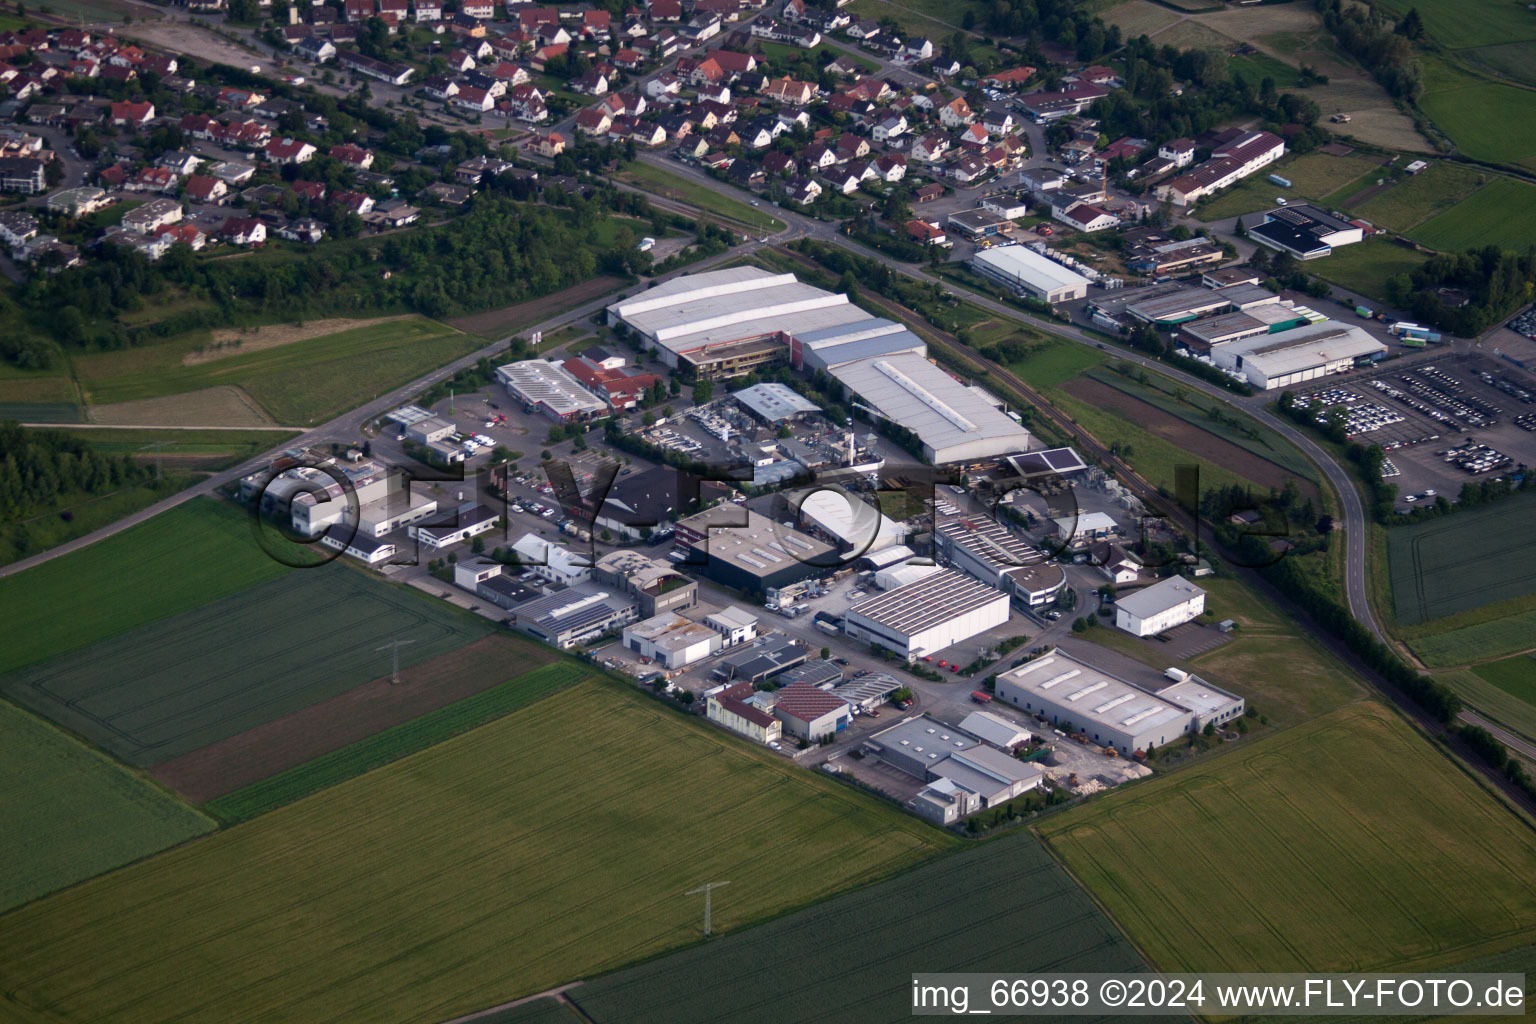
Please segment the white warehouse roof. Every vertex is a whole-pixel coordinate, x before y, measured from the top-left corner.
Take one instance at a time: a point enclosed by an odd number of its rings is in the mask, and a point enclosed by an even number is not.
[[[774,382],[757,384],[733,393],[734,399],[766,422],[775,423],[801,415],[819,412],[821,408],[785,384]]]
[[[996,589],[985,585],[956,570],[942,568],[921,580],[860,601],[849,609],[849,615],[857,615],[891,632],[909,638],[998,601],[1008,601],[1007,595]]]
[[[1088,278],[1022,245],[1006,245],[978,251],[972,260],[985,264],[997,273],[1027,282],[1041,291],[1051,291],[1066,287],[1087,287],[1090,283]]]
[[[798,510],[802,518],[836,538],[867,554],[904,541],[908,531],[868,503],[840,488],[825,485],[808,493],[799,501]]]
[[[1137,735],[1145,734],[1157,726],[1187,720],[1190,712],[1167,700],[1058,651],[998,676],[998,688],[1015,687],[1070,713],[1066,717],[1078,730],[1089,731],[1088,726],[1095,725]]]
[[[1170,609],[1183,605],[1191,599],[1206,592],[1184,577],[1172,576],[1136,592],[1126,595],[1118,600],[1118,607],[1128,614],[1144,620]]]
[[[1326,365],[1386,351],[1386,346],[1358,326],[1329,321],[1295,328],[1277,335],[1262,335],[1217,346],[1211,351],[1219,366],[1236,366],[1240,357],[1243,366],[1257,370],[1266,378],[1272,379]]]
[[[559,415],[566,416],[587,413],[599,413],[607,410],[607,404],[587,391],[576,377],[552,361],[533,359],[508,364],[498,368],[497,376],[506,387],[530,404],[543,404]]]
[[[1025,450],[1029,448],[1030,433],[998,410],[979,403],[969,389],[919,355],[901,354],[856,362],[833,368],[830,373],[862,401],[883,417],[913,432],[921,441],[934,464],[976,460]]]

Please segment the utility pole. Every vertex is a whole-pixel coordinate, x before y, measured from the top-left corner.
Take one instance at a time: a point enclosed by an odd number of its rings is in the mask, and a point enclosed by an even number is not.
[[[704,916],[703,933],[706,938],[711,935],[711,895],[713,890],[730,884],[729,881],[708,883],[685,894],[691,895],[702,893],[704,897]]]
[[[400,647],[414,643],[414,640],[395,640],[375,650],[380,651],[388,649],[392,651],[392,685],[399,685],[399,671],[398,652]]]

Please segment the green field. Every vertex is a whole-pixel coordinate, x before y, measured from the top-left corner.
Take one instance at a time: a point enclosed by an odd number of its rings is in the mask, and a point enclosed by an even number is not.
[[[1530,650],[1536,646],[1536,602],[1528,594],[1526,598],[1481,607],[1472,611],[1403,630],[1403,638],[1418,658],[1429,667],[1441,667],[1470,664]]]
[[[1485,680],[1520,700],[1536,707],[1536,658],[1526,655],[1476,666],[1472,671]]]
[[[1524,85],[1536,85],[1536,65],[1531,60],[1531,44],[1527,42],[1506,42],[1460,51],[1457,55],[1476,68]]]
[[[703,880],[731,880],[714,901],[715,928],[729,931],[913,865],[958,841],[892,807],[685,718],[627,687],[603,680],[580,685],[481,728],[264,816],[0,916],[0,1019],[81,1019],[380,1021],[444,1020],[697,941],[701,909],[698,897],[684,894]]]
[[[1102,365],[1107,358],[1104,353],[1093,347],[1066,340],[1053,339],[1031,347],[1030,354],[1023,360],[1010,363],[1007,368],[1036,390],[1052,389],[1094,367]]]
[[[1196,208],[1194,215],[1204,222],[1272,209],[1276,195],[1290,199],[1304,198],[1318,201],[1379,166],[1375,160],[1359,155],[1336,156],[1320,153],[1285,158],[1252,175]],[[1270,183],[1266,178],[1273,173],[1292,180],[1290,189]]]
[[[1334,284],[1369,298],[1379,300],[1383,297],[1387,280],[1398,273],[1409,273],[1428,260],[1429,256],[1380,237],[1339,248],[1321,259],[1310,261],[1307,265],[1309,271]]]
[[[279,577],[0,679],[0,692],[75,731],[130,764],[145,766],[187,753],[385,675],[390,671],[390,655],[376,649],[394,639],[411,642],[398,653],[402,665],[416,665],[484,636],[492,627],[488,621],[409,589],[381,582],[348,565],[334,562],[311,570],[290,569]]]
[[[1248,55],[1233,56],[1228,59],[1227,66],[1233,79],[1248,82],[1255,90],[1260,87],[1264,78],[1271,78],[1280,90],[1297,87],[1299,79],[1299,69],[1261,52]]]
[[[234,505],[200,497],[109,538],[26,571],[0,579],[0,609],[4,610],[7,632],[6,643],[0,646],[0,675],[8,673],[195,608],[291,571],[266,555],[252,538],[249,517]]]
[[[4,910],[133,861],[211,830],[215,823],[157,787],[30,714],[0,700],[0,864],[0,910]]]
[[[76,404],[67,402],[0,402],[0,420],[14,420],[21,423],[54,423],[65,424],[82,422],[83,418],[80,407]]]
[[[1374,702],[1361,702],[1210,761],[1051,818],[1040,825],[1051,846],[1160,969],[1199,971],[1366,971],[1429,968],[1530,943],[1536,931],[1536,837],[1520,819],[1500,805],[1392,712]]]
[[[247,820],[446,740],[582,680],[590,673],[575,660],[563,660],[523,673],[488,690],[426,714],[207,803],[203,808],[224,822],[237,822]]]
[[[1491,173],[1451,162],[1437,160],[1419,174],[1405,177],[1384,191],[1349,210],[1351,214],[1374,224],[1404,234],[1414,234],[1411,229],[1438,214],[1448,210],[1494,178]]]
[[[223,385],[240,386],[280,424],[300,426],[319,423],[484,345],[484,340],[419,316],[360,327],[293,343],[186,365],[183,360],[208,341],[207,331],[150,346],[77,357],[73,363],[91,403],[99,405],[171,395]]]
[[[1451,60],[1425,54],[1420,56],[1423,69],[1423,93],[1418,105],[1466,156],[1482,161],[1536,166],[1536,91],[1473,74]],[[1529,21],[1536,26],[1536,14],[1528,14]]]
[[[1409,9],[1417,9],[1424,22],[1427,34],[1441,45],[1453,50],[1521,40],[1536,40],[1536,13],[1531,12],[1521,0],[1380,0],[1380,7],[1396,16],[1405,15]]]
[[[1536,544],[1509,544],[1510,537],[1529,537],[1536,528],[1536,495],[1521,494],[1484,507],[1458,511],[1452,515],[1388,531],[1388,558],[1394,614],[1399,623],[1411,626],[1505,600],[1517,598],[1536,590]]]
[[[1501,177],[1448,210],[1420,225],[1412,234],[1422,244],[1441,251],[1458,251],[1495,243],[1516,252],[1523,252],[1536,236],[1536,185]]]
[[[1531,740],[1536,740],[1536,704],[1527,701],[1490,682],[1473,669],[1460,668],[1436,672],[1434,678],[1451,688],[1463,701],[1482,715]]]
[[[90,443],[97,452],[108,454],[131,454],[151,463],[158,452],[167,468],[192,466],[210,470],[225,468],[280,446],[298,435],[287,431],[242,430],[184,430],[63,428],[61,433]]]
[[[658,194],[686,203],[706,212],[739,222],[756,231],[776,233],[784,229],[783,223],[759,209],[668,171],[638,161],[629,165],[619,176]]]
[[[880,884],[701,946],[587,982],[567,994],[596,1024],[776,1024],[788,1021],[898,1022],[912,1020],[910,975],[913,970],[1027,973],[1031,971],[1143,971],[1144,963],[1124,937],[1031,835],[1021,832],[927,864]],[[728,985],[699,984],[701,978],[731,979]]]

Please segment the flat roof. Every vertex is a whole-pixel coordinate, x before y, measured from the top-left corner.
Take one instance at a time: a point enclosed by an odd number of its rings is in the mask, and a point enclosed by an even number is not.
[[[1204,289],[1219,297],[1226,299],[1240,309],[1250,306],[1279,303],[1280,295],[1260,285],[1243,283],[1225,286],[1214,290]]]
[[[851,703],[860,703],[883,699],[904,686],[903,682],[885,673],[870,673],[834,687],[829,692]]]
[[[1119,529],[1119,523],[1105,512],[1089,512],[1073,517],[1059,517],[1052,520],[1059,533],[1067,535],[1093,531]]]
[[[502,384],[528,402],[545,405],[560,415],[605,411],[608,405],[587,391],[578,379],[558,364],[551,361],[534,359],[503,365],[497,369],[497,376]]]
[[[706,618],[706,622],[716,623],[731,628],[739,628],[752,625],[759,621],[759,617],[755,614],[735,605],[731,605],[719,611],[709,614]]]
[[[922,442],[937,453],[954,446],[980,441],[996,440],[1020,450],[1028,449],[1030,433],[998,410],[981,404],[965,386],[924,358],[914,354],[897,354],[835,367],[830,371],[841,383],[882,416],[915,433]]]
[[[1236,695],[1214,686],[1199,676],[1189,675],[1183,679],[1157,691],[1157,695],[1203,716],[1208,716],[1224,710],[1241,699]]]
[[[1229,305],[1231,301],[1219,294],[1219,290],[1196,287],[1185,287],[1176,292],[1133,304],[1127,307],[1127,312],[1151,323],[1182,318],[1192,318],[1202,313]]]
[[[826,684],[842,681],[843,673],[841,668],[829,660],[816,659],[786,670],[778,675],[779,681],[784,684],[801,681],[820,687]]]
[[[1196,596],[1205,594],[1204,590],[1185,578],[1172,575],[1152,585],[1119,598],[1116,607],[1138,618],[1144,619],[1183,604]]]
[[[681,650],[717,636],[715,631],[704,625],[688,619],[674,612],[665,612],[626,627],[626,632],[649,642],[656,647],[668,651]]]
[[[1090,283],[1088,278],[1022,245],[1006,245],[980,251],[973,256],[973,262],[982,263],[994,271],[1028,283],[1041,290],[1050,291],[1069,286],[1085,287]]]
[[[1218,350],[1225,356],[1241,356],[1246,365],[1255,365],[1267,376],[1271,377],[1303,370],[1323,363],[1355,358],[1386,351],[1386,346],[1357,326],[1326,321],[1295,328],[1276,335],[1265,335],[1228,343]]]
[[[1028,739],[1029,730],[992,713],[984,711],[976,711],[967,715],[960,724],[960,728],[999,748],[1006,748]]]
[[[814,349],[844,344],[875,337],[906,332],[906,328],[902,324],[883,318],[868,318],[842,325],[797,334],[796,338],[803,347]]]
[[[733,398],[765,421],[776,423],[800,415],[821,412],[820,407],[787,385],[776,382],[758,383],[733,393]]]
[[[1045,474],[1069,474],[1086,470],[1087,466],[1079,454],[1071,446],[1041,450],[1008,456],[1006,461],[1010,468],[1020,476],[1029,477]]]
[[[710,560],[720,559],[756,576],[771,575],[797,562],[817,566],[829,567],[836,564],[832,546],[812,536],[782,525],[750,509],[733,507],[709,509],[683,520],[678,524],[705,533],[705,538],[699,546]],[[715,519],[721,520],[720,525],[710,528]],[[746,525],[739,525],[744,517]]]
[[[1202,341],[1212,344],[1235,338],[1240,335],[1245,336],[1268,332],[1268,324],[1243,311],[1238,311],[1197,320],[1180,325],[1180,329],[1186,334]]]
[[[1000,675],[997,687],[1012,686],[1069,712],[1071,722],[1081,730],[1085,724],[1094,724],[1120,732],[1135,735],[1169,723],[1188,719],[1190,712],[1152,693],[1058,650]]]
[[[937,533],[1000,573],[1008,569],[1039,564],[1049,560],[1042,551],[1009,530],[992,517],[980,515],[957,515],[939,519],[934,528]]]
[[[552,633],[559,633],[582,628],[602,621],[633,604],[629,599],[606,590],[579,585],[516,606],[513,611],[518,620],[531,622]]]
[[[422,408],[413,404],[407,404],[386,414],[386,418],[402,426],[410,426],[434,417],[433,414]]]
[[[908,637],[999,601],[1008,602],[1007,595],[956,570],[942,568],[923,579],[863,600],[849,609],[849,614],[856,614],[880,626]]]

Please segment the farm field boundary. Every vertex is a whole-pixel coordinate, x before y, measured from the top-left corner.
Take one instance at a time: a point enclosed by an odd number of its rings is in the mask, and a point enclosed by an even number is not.
[[[577,662],[563,660],[518,675],[484,691],[410,719],[208,803],[204,809],[226,823],[244,821],[448,739],[572,685],[589,676],[589,671]]]
[[[890,879],[752,928],[573,987],[565,995],[598,1024],[768,1024],[789,1020],[851,1020],[895,1023],[911,1019],[910,971],[1141,971],[1146,965],[1127,940],[1031,834],[1021,832],[963,850]],[[698,985],[700,977],[732,979],[727,987]],[[717,896],[717,906],[728,900],[729,888]]]
[[[1424,245],[1442,251],[1458,251],[1490,244],[1496,244],[1521,253],[1536,234],[1536,186],[1509,178],[1500,177],[1444,212],[1426,221],[1414,230],[1414,237]],[[1536,111],[1536,91],[1531,94],[1532,109]]]
[[[959,841],[887,804],[696,723],[619,683],[597,679],[258,818],[0,916],[0,1018],[35,1016],[35,1007],[64,1020],[164,1019],[446,1020],[698,941],[699,901],[682,895],[702,878],[732,879],[729,897],[715,900],[715,922],[724,931],[896,874]],[[956,926],[974,932],[974,917]]]
[[[6,643],[0,646],[0,676],[198,607],[290,571],[267,556],[252,540],[248,514],[231,504],[202,496],[90,546],[0,580],[0,606],[8,610]]]
[[[1393,712],[1372,701],[1361,701],[1200,766],[1145,783],[1121,798],[1104,800],[1055,816],[1040,826],[1052,849],[1161,969],[1195,971],[1408,970],[1435,967],[1528,944],[1536,934],[1536,837],[1525,822],[1489,796]],[[1412,797],[1402,795],[1405,779],[1413,779]]]
[[[1436,619],[1536,592],[1536,544],[1512,541],[1536,535],[1536,495],[1519,494],[1483,508],[1467,509],[1420,524],[1389,530],[1387,536],[1388,559],[1395,619],[1405,626],[1415,626]]]
[[[1470,706],[1486,717],[1536,742],[1536,700],[1525,693],[1530,686],[1517,688],[1509,685],[1501,677],[1497,683],[1482,670],[1505,664],[1505,662],[1496,662],[1467,669],[1453,669],[1435,673],[1435,678],[1449,686]],[[1524,661],[1528,663],[1527,674],[1536,676],[1536,662],[1526,655],[1518,655],[1510,661]]]
[[[0,864],[0,912],[212,830],[216,823],[98,752],[88,748],[40,718],[0,700]]]
[[[389,665],[389,655],[376,649],[393,640],[413,641],[399,652],[402,664],[414,665],[484,636],[492,627],[483,620],[410,590],[377,581],[348,566],[333,563],[311,570],[288,569],[283,576],[168,619],[0,679],[0,692],[73,730],[130,764],[145,766],[184,754],[363,684]]]

